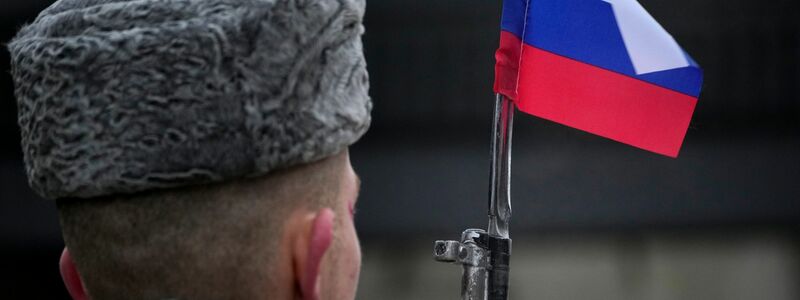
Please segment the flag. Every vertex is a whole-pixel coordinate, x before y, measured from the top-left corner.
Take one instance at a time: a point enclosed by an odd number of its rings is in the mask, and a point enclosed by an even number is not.
[[[703,75],[698,65],[636,0],[504,0],[500,46],[496,53],[495,82],[493,90],[512,99],[523,112],[670,157],[677,157],[700,93]]]

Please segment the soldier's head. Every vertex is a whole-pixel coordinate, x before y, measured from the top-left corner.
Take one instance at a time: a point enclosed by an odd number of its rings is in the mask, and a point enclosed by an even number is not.
[[[56,200],[67,247],[61,259],[62,275],[73,298],[111,299],[354,299],[360,264],[360,252],[352,218],[359,183],[350,163],[348,149],[369,127],[371,104],[361,42],[364,0],[62,0],[45,10],[10,43],[23,148],[30,185],[43,197]]]

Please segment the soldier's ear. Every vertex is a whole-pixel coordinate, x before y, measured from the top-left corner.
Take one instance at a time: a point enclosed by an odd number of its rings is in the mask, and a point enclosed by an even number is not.
[[[65,246],[59,262],[60,272],[67,290],[73,300],[86,300],[88,299],[84,285],[69,251]]]
[[[303,300],[318,300],[320,297],[320,278],[322,262],[324,257],[331,245],[333,238],[333,230],[335,214],[330,208],[325,208],[316,212],[310,213],[305,216],[302,222],[300,234],[294,240],[292,250],[294,259],[295,279],[298,285],[299,291]]]

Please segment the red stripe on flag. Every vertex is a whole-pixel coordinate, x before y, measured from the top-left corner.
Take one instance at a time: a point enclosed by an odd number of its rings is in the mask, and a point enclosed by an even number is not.
[[[500,38],[500,45],[495,54],[496,63],[495,68],[495,74],[494,91],[512,99],[517,99],[517,81],[522,43],[521,39],[508,31],[501,31]]]
[[[525,44],[522,51],[517,104],[521,111],[546,119],[647,150],[672,157],[677,157],[697,102],[696,98],[633,78],[541,50]]]

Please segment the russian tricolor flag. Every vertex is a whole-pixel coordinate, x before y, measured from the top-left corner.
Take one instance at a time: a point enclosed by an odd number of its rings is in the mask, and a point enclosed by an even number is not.
[[[677,157],[700,93],[703,75],[698,65],[646,11],[636,0],[504,0],[500,47],[496,53],[496,70],[495,91],[513,99],[521,111],[667,156]]]

